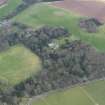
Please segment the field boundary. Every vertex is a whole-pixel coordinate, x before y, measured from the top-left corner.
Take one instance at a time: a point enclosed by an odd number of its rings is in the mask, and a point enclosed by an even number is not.
[[[43,102],[42,98],[45,97],[49,96],[48,95],[56,92],[60,92],[64,91],[68,89],[73,89],[71,88],[79,87],[80,88],[81,86],[81,89],[83,85],[87,85],[93,82],[101,81],[105,81],[105,76],[104,78],[92,80],[93,81],[89,81],[85,83],[80,83],[72,86],[68,86],[68,87],[62,89],[60,88],[56,90],[52,90],[52,91],[41,94],[42,95],[35,96],[31,98],[29,98],[27,103],[29,103],[26,105],[32,105],[32,103],[38,100],[42,100]],[[99,104],[90,96],[92,95],[88,95],[88,97],[90,100],[89,96],[90,97],[92,98],[91,101],[94,100],[94,105],[101,105]],[[86,93],[90,94],[85,90],[84,94],[85,93],[86,95]],[[21,104],[19,105],[23,105],[25,104]],[[83,90],[82,89],[82,91],[83,91]],[[51,105],[51,104],[50,103],[50,105]]]
[[[42,97],[41,99],[44,103],[48,105],[52,105],[53,104],[49,103]]]
[[[54,5],[50,4],[52,3],[48,4],[46,3],[47,6],[57,9],[63,10],[64,12],[73,13],[77,16],[83,16],[81,14],[77,13],[76,13],[65,8],[58,7]],[[89,16],[85,16],[83,17],[87,17]]]
[[[99,105],[98,101],[97,103],[96,101],[84,88],[80,86],[79,87],[82,91],[89,99],[90,101],[91,99],[91,102],[95,105]]]
[[[7,78],[2,76],[0,76],[0,80],[6,83],[7,84],[9,84],[9,82]]]
[[[102,2],[102,0],[101,1],[99,0],[66,0],[56,3],[57,2],[52,2],[52,4],[49,4],[55,6],[59,8],[63,8],[68,10],[71,11],[75,12],[77,14],[84,16],[95,18],[103,22],[105,22],[105,15],[103,15],[103,13],[105,9],[105,2]]]
[[[1,5],[0,8],[0,9],[8,5],[6,2],[5,4]]]

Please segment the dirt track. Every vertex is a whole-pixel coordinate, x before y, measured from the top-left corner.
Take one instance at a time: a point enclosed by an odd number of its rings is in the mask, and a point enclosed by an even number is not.
[[[5,4],[7,0],[0,0],[0,6],[4,4],[4,2]]]
[[[93,0],[90,1],[84,0],[63,0],[65,1],[53,2],[52,5],[62,8],[74,11],[75,12],[76,12],[85,16],[94,17],[102,21],[105,21],[105,3],[96,1],[95,0],[91,1]]]

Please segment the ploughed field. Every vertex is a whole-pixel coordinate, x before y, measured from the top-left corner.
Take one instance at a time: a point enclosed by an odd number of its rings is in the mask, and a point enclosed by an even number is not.
[[[0,0],[0,5],[4,5],[2,4],[6,3],[6,0]]]
[[[61,1],[52,3],[53,6],[57,6],[58,8],[62,8],[66,9],[70,11],[73,11],[77,13],[85,16],[94,17],[102,21],[105,21],[105,12],[104,14],[105,8],[105,3],[101,2],[102,0],[97,1],[99,0],[63,0],[65,1]],[[104,0],[103,1],[105,2]]]
[[[0,83],[0,88],[3,88],[7,86],[8,88],[8,86],[12,86],[16,84],[21,82],[22,81],[26,79],[37,72],[37,71],[41,69],[41,64],[40,60],[38,56],[34,54],[29,50],[23,46],[21,45],[17,45],[13,47],[12,47],[6,51],[5,52],[1,52],[0,55],[0,81],[1,85]]]
[[[35,100],[33,99],[30,105],[105,105],[105,99],[104,101],[105,93],[105,80],[100,80],[98,81],[94,81],[86,85],[77,86],[73,88],[69,88],[62,90],[57,90],[59,91],[49,93],[44,96],[45,95],[38,97],[40,98],[35,99]]]

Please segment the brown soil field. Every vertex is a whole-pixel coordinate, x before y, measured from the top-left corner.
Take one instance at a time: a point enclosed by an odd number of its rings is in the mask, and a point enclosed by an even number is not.
[[[0,6],[4,4],[4,2],[5,4],[7,0],[0,0]]]
[[[51,5],[56,6],[60,8],[62,8],[70,10],[74,12],[76,12],[80,14],[85,16],[94,17],[100,20],[100,21],[104,21],[105,23],[105,2],[98,1],[92,0],[62,0],[64,1],[60,1],[51,3]]]

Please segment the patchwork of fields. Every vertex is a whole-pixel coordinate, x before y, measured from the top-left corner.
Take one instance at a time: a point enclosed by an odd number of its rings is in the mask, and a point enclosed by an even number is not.
[[[89,43],[94,46],[98,49],[102,51],[105,51],[105,43],[104,45],[105,39],[105,25],[101,26],[99,30],[99,32],[95,33],[89,33],[81,29],[78,24],[80,18],[83,18],[83,16],[78,15],[70,11],[68,11],[54,7],[48,5],[44,3],[40,4],[34,5],[22,12],[11,20],[16,21],[22,23],[23,23],[30,26],[34,28],[36,28],[40,27],[44,25],[57,26],[63,26],[68,29],[69,29],[70,33],[72,33],[74,37],[78,38]]]
[[[59,7],[54,7],[46,3],[41,3],[39,4],[35,4],[23,11],[12,19],[10,19],[14,22],[19,22],[27,25],[33,28],[37,28],[45,25],[54,26],[62,26],[68,29],[72,35],[69,37],[70,41],[73,40],[80,39],[92,45],[97,48],[97,50],[101,51],[105,51],[105,25],[104,25],[100,27],[98,32],[96,33],[89,33],[79,27],[78,23],[81,18],[87,18],[80,15],[72,12],[73,11],[67,11],[63,9],[57,8]],[[5,85],[14,85],[21,82],[22,81],[34,74],[38,71],[41,70],[41,62],[39,57],[31,52],[30,50],[21,45],[17,45],[13,47],[12,47],[6,51],[0,53],[0,79],[3,83],[3,85],[0,84],[0,89],[5,87]],[[42,96],[36,100],[36,99],[33,98],[30,104],[33,105],[105,105],[105,82],[104,80],[94,81],[86,85],[74,87],[75,88],[66,89],[48,93],[47,96]],[[8,0],[7,4],[2,8],[0,8],[0,18],[8,14],[15,9],[17,5],[21,4],[21,0]],[[59,38],[59,40],[55,40],[60,44],[64,43],[64,38]]]
[[[33,101],[32,100],[32,105],[105,105],[105,99],[104,101],[105,93],[105,82],[103,79],[102,81],[98,81],[92,82],[84,86],[78,86],[74,88],[62,90],[60,91],[50,93],[46,96],[43,96],[38,99],[39,100]]]
[[[34,74],[39,70],[41,69],[41,63],[39,58],[29,50],[23,46],[21,45],[17,45],[4,52],[0,53],[0,81],[1,79],[4,84],[5,82],[10,85],[14,85],[22,81],[23,80],[24,80]]]
[[[81,39],[86,42],[91,44],[101,51],[105,51],[105,45],[104,47],[105,37],[105,26],[104,24],[101,28],[100,26],[99,32],[95,33],[89,33],[79,28],[78,23],[79,19],[83,17],[74,13],[70,11],[65,11],[67,10],[57,8],[52,6],[50,6],[44,3],[43,5],[43,3],[41,4],[34,5],[24,11],[15,17],[14,16],[13,21],[17,21],[18,22],[23,23],[30,26],[34,28],[36,28],[40,27],[44,25],[55,26],[63,26],[67,28],[72,34],[72,36],[68,38],[75,40],[76,39]],[[105,105],[104,96],[105,98],[104,90],[105,92],[105,81],[98,81],[90,83],[88,85],[82,86],[78,86],[74,88],[65,90],[62,91],[49,93],[46,97],[42,96],[38,99],[36,100],[35,102],[33,98],[30,105]],[[63,43],[63,39],[60,39],[59,42],[62,43]],[[86,18],[85,16],[84,18]]]

